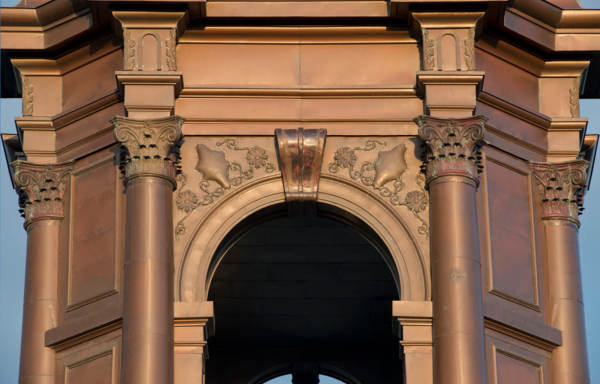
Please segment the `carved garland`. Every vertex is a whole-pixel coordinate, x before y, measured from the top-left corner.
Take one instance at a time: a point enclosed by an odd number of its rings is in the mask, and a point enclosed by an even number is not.
[[[375,140],[368,140],[364,146],[350,147],[345,146],[338,149],[328,167],[329,172],[336,174],[343,169],[347,169],[349,177],[354,180],[358,180],[364,185],[375,189],[393,205],[406,207],[421,223],[418,229],[419,233],[429,237],[429,230],[427,222],[421,215],[427,207],[428,197],[425,188],[425,178],[423,174],[419,173],[416,178],[417,183],[421,189],[410,191],[402,198],[401,193],[405,187],[401,177],[407,168],[405,157],[406,148],[404,144],[400,144],[387,151],[380,151],[375,161],[366,161],[362,162],[359,169],[355,169],[358,159],[357,152],[366,152],[374,150],[379,146],[386,146],[388,143]]]
[[[240,163],[228,160],[224,152],[217,150],[213,150],[202,144],[197,144],[198,161],[195,169],[203,175],[198,188],[204,193],[199,197],[194,191],[184,188],[187,183],[187,177],[183,174],[178,175],[178,183],[179,187],[176,197],[176,207],[185,213],[184,217],[178,221],[175,228],[176,238],[186,233],[185,221],[198,207],[209,205],[233,187],[241,185],[244,180],[253,179],[255,170],[262,169],[267,173],[273,173],[276,169],[274,165],[270,160],[266,150],[258,146],[242,147],[233,139],[225,139],[216,143],[217,147],[224,147],[233,151],[246,151],[246,167],[243,167]]]
[[[426,28],[423,31],[423,62],[424,70],[434,70],[434,60],[435,44],[433,40],[429,36],[429,32]]]
[[[176,29],[172,28],[169,32],[169,37],[165,40],[166,60],[167,66],[169,71],[177,71],[176,56]]]

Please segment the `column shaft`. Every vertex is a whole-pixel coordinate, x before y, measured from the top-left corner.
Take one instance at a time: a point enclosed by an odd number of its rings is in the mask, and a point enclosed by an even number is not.
[[[479,181],[478,177],[479,157],[478,148],[484,136],[486,118],[479,116],[462,119],[444,119],[422,116],[415,120],[419,125],[419,136],[428,145],[425,161],[428,188],[430,193],[431,259],[432,279],[434,368],[433,368],[434,384],[486,384],[482,293],[476,201],[476,191]]]
[[[552,352],[552,382],[558,384],[566,383],[579,384],[589,383],[581,282],[578,244],[579,210],[587,180],[587,170],[589,163],[583,159],[559,163],[529,163],[537,184],[538,197],[541,202],[541,216],[544,221],[548,275],[550,318],[550,325],[562,331],[562,344]]]
[[[58,305],[57,294],[57,271],[59,244],[60,221],[53,219],[35,221],[28,225],[26,272],[24,299],[20,370],[19,380],[20,384],[47,384],[54,383],[55,373],[55,351],[45,346],[45,332],[57,326],[56,322]]]
[[[546,238],[548,267],[550,284],[551,326],[562,330],[562,345],[554,351],[552,361],[554,383],[564,383],[581,384],[589,382],[584,319],[578,244],[578,229],[576,224],[565,220],[547,220],[544,225]]]
[[[172,382],[173,371],[173,296],[172,277],[173,273],[172,204],[172,184],[167,180],[157,177],[136,177],[129,182],[127,188],[127,238],[128,242],[125,264],[125,288],[123,332],[124,383],[164,384]]]
[[[127,189],[126,243],[123,322],[123,350],[121,384],[173,384],[174,369],[173,314],[173,231],[172,192],[175,186],[176,162],[178,157],[176,148],[181,137],[182,118],[174,116],[164,118],[141,120],[119,117],[113,119],[116,138],[126,150],[124,164]]]
[[[429,184],[431,207],[431,256],[433,301],[434,383],[452,384],[485,383],[485,365],[481,287],[481,275],[475,200],[476,185],[472,180],[458,176],[444,176]]]

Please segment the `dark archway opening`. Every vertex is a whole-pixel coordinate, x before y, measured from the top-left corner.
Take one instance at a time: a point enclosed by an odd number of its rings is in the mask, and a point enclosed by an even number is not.
[[[260,212],[241,223],[222,244],[216,255],[208,299],[215,302],[215,335],[209,339],[206,378],[207,384],[259,384],[286,373],[294,374],[294,384],[317,384],[310,374],[302,377],[304,369],[331,376],[348,383],[402,383],[402,373],[398,340],[394,333],[391,310],[393,300],[398,300],[399,294],[395,278],[388,265],[389,255],[377,236],[361,222],[330,207],[319,206],[318,215],[288,217],[284,207],[277,207]]]

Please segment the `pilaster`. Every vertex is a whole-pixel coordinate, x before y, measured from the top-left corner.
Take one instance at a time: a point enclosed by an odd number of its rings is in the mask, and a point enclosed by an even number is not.
[[[483,72],[475,70],[475,55],[474,46],[478,20],[485,14],[481,12],[414,12],[410,14],[413,21],[413,32],[422,39],[422,70],[417,73],[417,88],[424,96],[426,112],[432,116],[447,118],[460,118],[472,115],[484,76]]]
[[[117,11],[113,11],[113,15],[121,24],[123,31],[124,58],[123,71],[116,72],[117,81],[124,96],[124,103],[128,116],[138,118],[153,118],[171,115],[174,111],[175,100],[182,88],[183,80],[182,73],[177,71],[177,54],[176,49],[177,39],[184,29],[186,12]]]

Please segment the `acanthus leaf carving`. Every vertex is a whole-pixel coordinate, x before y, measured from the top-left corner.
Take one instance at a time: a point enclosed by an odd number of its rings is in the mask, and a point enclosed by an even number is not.
[[[434,40],[430,38],[428,29],[423,29],[423,70],[430,71],[434,70],[435,56],[435,44]]]
[[[187,177],[184,173],[177,176],[178,190],[175,201],[176,207],[186,213],[175,225],[175,233],[177,238],[186,233],[185,221],[198,207],[210,205],[229,190],[240,185],[246,180],[251,180],[255,175],[255,171],[261,169],[266,173],[272,173],[277,169],[270,160],[267,151],[259,146],[240,146],[236,139],[226,138],[216,143],[216,147],[223,147],[225,151],[212,149],[204,144],[197,144],[196,149],[198,159],[195,170],[200,173],[202,178],[198,184],[200,195],[190,189],[184,189],[188,183]],[[246,151],[244,158],[246,164],[242,166],[239,162],[228,160],[227,151]]]
[[[124,64],[125,70],[137,70],[136,50],[137,50],[136,44],[136,40],[131,37],[131,31],[125,27],[124,32],[124,37],[123,41],[124,49]]]
[[[421,224],[418,229],[418,233],[429,237],[429,229],[427,221],[421,214],[426,210],[428,203],[428,197],[425,188],[425,178],[420,172],[416,177],[416,182],[420,189],[410,191],[402,196],[405,186],[402,177],[408,167],[405,158],[406,148],[405,144],[399,144],[387,151],[379,151],[375,160],[362,162],[359,169],[355,168],[357,164],[360,152],[367,152],[372,151],[379,147],[387,146],[387,143],[375,140],[367,140],[363,146],[352,147],[344,146],[337,149],[332,160],[328,165],[328,171],[335,174],[346,168],[350,179],[358,181],[364,186],[371,187],[377,191],[393,205],[406,207]]]
[[[72,168],[72,162],[57,164],[37,164],[31,163],[21,160],[16,160],[11,165],[15,171],[14,176],[14,182],[20,197],[19,201],[22,214],[26,221],[26,225],[34,220],[42,218],[52,218],[59,219],[64,216],[64,205],[63,203],[65,190]]]
[[[175,187],[176,164],[179,158],[178,148],[181,137],[181,127],[184,120],[178,116],[171,116],[166,118],[139,120],[117,116],[113,120],[115,138],[120,142],[125,151],[125,155],[122,161],[122,165],[125,169],[125,175],[128,180],[140,176],[154,176],[167,178]]]
[[[559,163],[545,163],[531,162],[530,164],[537,186],[538,195],[541,199],[543,219],[563,219],[571,221],[579,225],[578,217],[582,210],[583,198],[583,192],[586,186],[587,180],[587,169],[590,163],[582,159],[574,161]]]
[[[22,76],[22,110],[23,116],[32,116],[34,111],[33,112],[34,102],[34,88],[27,76]]]
[[[475,56],[474,52],[475,34],[474,28],[470,28],[468,32],[468,36],[463,39],[463,47],[466,66],[467,70],[471,71],[475,69]]]
[[[169,36],[165,40],[165,52],[167,67],[169,71],[177,71],[176,54],[176,42],[177,36],[176,29],[172,28],[169,32]]]
[[[479,180],[478,175],[482,168],[480,161],[481,157],[479,149],[483,142],[485,127],[486,117],[478,116],[462,119],[445,119],[426,116],[419,116],[415,120],[419,127],[419,137],[425,142],[428,150],[425,154],[424,163],[424,170],[427,176],[427,183],[441,176],[454,175],[463,176],[472,180],[477,184]]]

